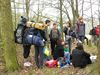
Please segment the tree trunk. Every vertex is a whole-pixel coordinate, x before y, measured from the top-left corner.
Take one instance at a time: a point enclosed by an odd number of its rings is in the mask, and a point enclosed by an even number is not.
[[[41,0],[38,0],[38,8],[37,13],[38,11],[37,18],[37,22],[39,22],[40,12],[40,6],[39,1]]]
[[[98,16],[99,26],[100,24],[100,0],[99,0],[98,5]]]
[[[76,17],[74,5],[74,0],[71,0],[71,6],[73,17],[73,25],[75,25],[76,19]]]
[[[79,15],[78,4],[78,0],[76,0],[76,16],[78,19]]]
[[[29,20],[29,10],[30,4],[30,0],[26,0],[26,15]]]
[[[16,5],[15,0],[13,0],[14,4],[14,15],[15,19],[14,23],[15,21],[14,25],[15,23],[14,27],[16,30],[16,22],[17,24],[16,15]]]
[[[99,40],[97,44],[98,55],[97,58],[97,67],[98,75],[100,74],[100,31],[99,34]],[[100,29],[100,28],[99,27],[99,29]]]
[[[4,58],[6,66],[6,69],[9,71],[13,71],[17,69],[18,69],[19,66],[18,65],[16,54],[15,44],[14,41],[13,28],[12,17],[11,10],[11,6],[10,2],[12,1],[9,0],[0,0],[0,25],[1,33],[2,43],[2,47],[4,51]]]
[[[82,2],[82,17],[84,14],[84,0]]]
[[[91,17],[92,21],[91,19],[92,27],[93,28],[94,27],[93,22],[93,17],[92,6],[92,0],[90,0],[91,12]]]
[[[62,3],[63,5],[62,0],[60,0],[60,26],[62,31],[63,29],[63,24],[62,13]],[[62,39],[63,37],[63,30],[62,32]]]
[[[68,19],[70,23],[72,28],[72,26],[71,19],[67,9],[63,3],[63,5],[64,7],[66,12],[64,12],[68,18]]]

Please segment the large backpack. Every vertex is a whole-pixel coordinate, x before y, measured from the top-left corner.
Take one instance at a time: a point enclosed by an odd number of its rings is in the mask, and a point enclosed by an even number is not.
[[[14,32],[15,38],[15,43],[22,44],[23,44],[23,39],[24,31],[26,28],[27,27],[22,24],[18,24],[17,28]]]
[[[27,27],[26,26],[27,19],[22,16],[21,15],[21,20],[19,24],[17,26],[16,30],[14,31],[15,43],[22,44],[23,44],[23,39],[24,31]]]
[[[40,46],[44,46],[44,42],[39,30],[35,28],[27,28],[25,31],[23,39],[23,44],[35,45]]]

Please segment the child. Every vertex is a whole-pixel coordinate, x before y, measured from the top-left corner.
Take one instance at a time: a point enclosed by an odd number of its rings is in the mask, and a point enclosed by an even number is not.
[[[62,40],[58,40],[57,43],[56,48],[55,48],[53,56],[54,60],[58,59],[60,57],[64,57],[64,41]]]
[[[71,64],[70,57],[70,53],[68,47],[68,46],[69,45],[65,44],[64,49],[64,56],[66,64],[69,65]]]

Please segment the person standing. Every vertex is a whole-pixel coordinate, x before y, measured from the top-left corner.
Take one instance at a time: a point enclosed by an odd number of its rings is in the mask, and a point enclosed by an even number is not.
[[[68,26],[65,26],[63,31],[65,34],[65,43],[68,44],[68,48],[71,52],[72,39],[71,34],[72,33],[71,26],[70,22],[68,20],[67,25]]]
[[[34,45],[35,49],[35,61],[38,68],[43,68],[43,64],[44,56],[44,52],[43,51],[44,45],[42,46]],[[46,34],[47,32],[47,28],[50,24],[50,21],[48,20],[45,21],[46,26],[44,30],[36,30],[39,32],[36,34],[40,33],[40,37],[46,42],[47,40],[48,42]]]
[[[76,28],[77,38],[83,43],[84,43],[85,33],[85,24],[83,20],[83,17],[79,17],[78,22],[76,24]]]
[[[58,27],[57,23],[53,23],[53,27],[50,32],[50,36],[51,48],[52,51],[51,52],[52,56],[54,53],[54,51],[57,44],[57,39],[58,41],[61,37],[61,34],[59,30],[58,31]]]

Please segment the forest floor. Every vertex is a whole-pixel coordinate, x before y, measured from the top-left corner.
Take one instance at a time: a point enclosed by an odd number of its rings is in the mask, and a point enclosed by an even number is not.
[[[34,53],[34,49],[33,45],[31,49],[30,60],[33,64],[33,66],[29,67],[24,67],[23,64],[23,51],[22,46],[18,45],[16,45],[17,47],[16,46],[17,50],[17,56],[20,67],[20,69],[19,70],[12,73],[7,73],[4,68],[4,63],[3,65],[4,61],[1,60],[3,59],[0,59],[0,75],[98,75],[96,71],[96,62],[90,65],[83,69],[75,68],[72,66],[71,66],[68,68],[62,68],[64,69],[58,68],[51,68],[45,67],[42,69],[37,69],[34,61],[34,55],[33,57]],[[86,51],[87,52],[91,54],[95,54],[93,55],[97,54],[97,50],[95,46],[92,46],[84,45],[84,47]],[[1,53],[0,56],[1,54],[2,56],[2,52],[0,52]],[[3,56],[0,57],[1,58]]]

